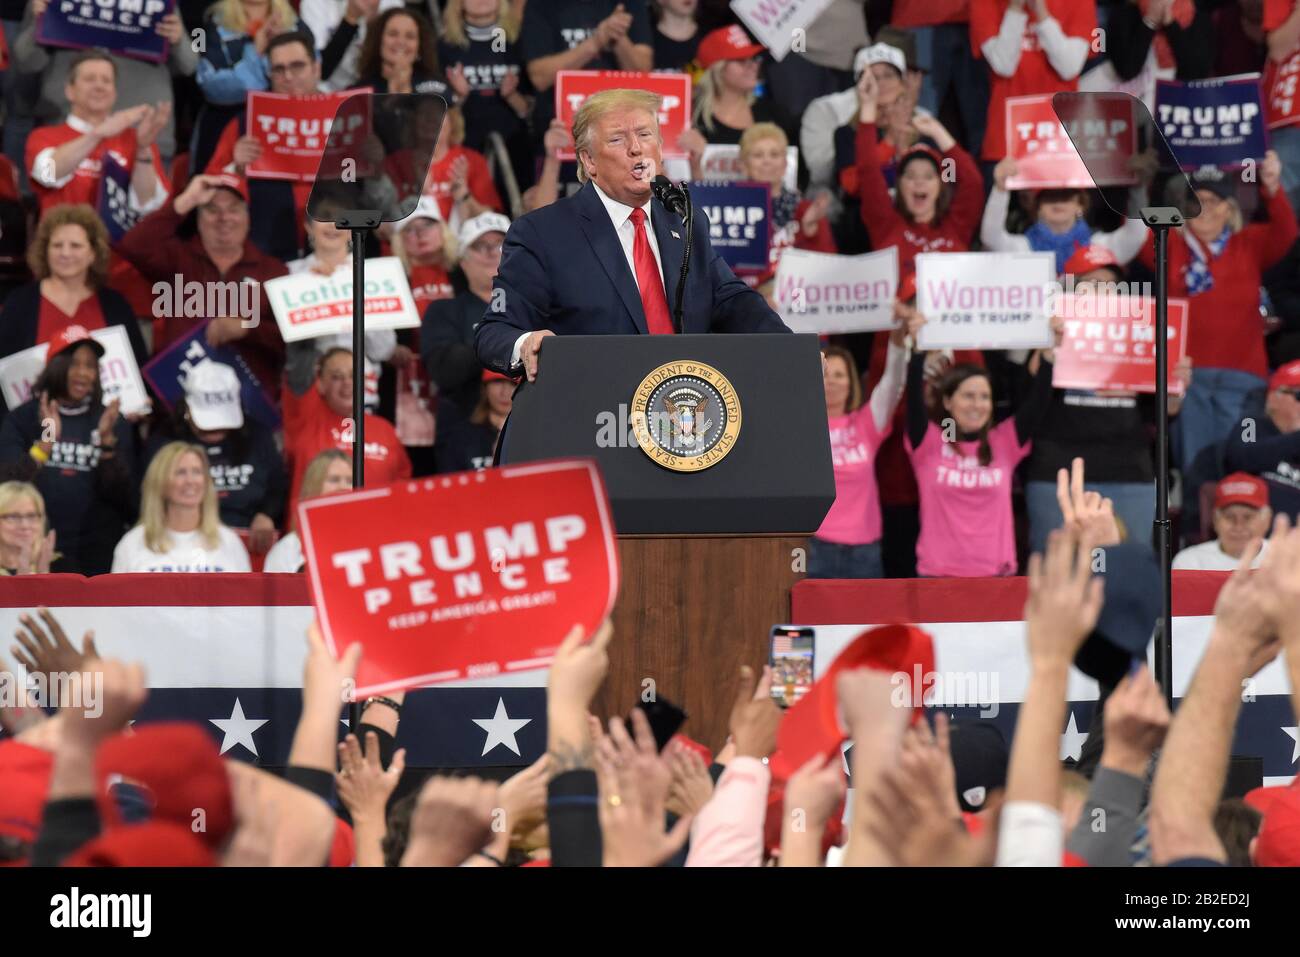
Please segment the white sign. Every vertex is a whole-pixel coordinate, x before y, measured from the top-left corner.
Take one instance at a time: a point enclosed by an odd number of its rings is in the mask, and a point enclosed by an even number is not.
[[[308,271],[272,279],[263,284],[284,341],[289,342],[348,332],[352,329],[353,301],[351,261],[329,277]],[[364,312],[366,330],[418,328],[421,319],[400,261],[396,256],[366,259]]]
[[[867,332],[894,328],[893,308],[898,284],[898,258],[896,245],[882,250],[857,256],[835,255],[790,248],[782,252],[776,275],[774,295],[785,323],[795,332],[825,334]]]
[[[150,411],[150,402],[135,359],[126,330],[119,325],[91,331],[91,336],[105,348],[105,355],[100,360],[100,378],[105,406],[115,398],[120,400],[120,412],[124,415]],[[11,411],[32,398],[32,386],[46,364],[47,342],[0,359],[0,388],[8,407]]]
[[[710,144],[705,147],[701,157],[700,181],[724,183],[750,180],[740,159],[740,147],[736,144]],[[796,146],[787,146],[787,163],[783,183],[784,188],[792,191],[796,189],[799,151]]]
[[[830,4],[831,0],[731,0],[730,7],[740,18],[759,42],[766,46],[776,60],[781,61],[791,49],[795,35],[806,38],[806,29]]]
[[[946,348],[987,349],[1048,348],[1054,343],[1050,323],[1055,285],[1055,259],[1051,253],[978,253],[926,253],[916,256],[918,308],[927,321],[920,331],[917,347],[923,350]]]

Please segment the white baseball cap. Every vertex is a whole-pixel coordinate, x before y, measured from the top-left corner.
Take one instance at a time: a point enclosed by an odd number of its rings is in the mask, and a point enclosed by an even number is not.
[[[414,210],[409,216],[397,221],[394,225],[395,230],[400,233],[419,219],[429,219],[439,222],[445,222],[438,204],[433,197],[426,195],[421,195]]]
[[[185,397],[191,420],[194,426],[205,431],[218,431],[241,428],[244,421],[241,403],[241,384],[234,370],[225,364],[205,359],[192,368],[184,383]]]
[[[860,75],[862,71],[876,63],[885,63],[893,67],[902,75],[906,75],[906,59],[903,49],[888,43],[879,42],[858,51],[854,62],[854,76]]]
[[[509,230],[511,223],[509,218],[499,213],[493,212],[485,212],[468,220],[462,224],[458,238],[459,247],[462,251],[466,250],[484,234],[495,231],[505,233]]]

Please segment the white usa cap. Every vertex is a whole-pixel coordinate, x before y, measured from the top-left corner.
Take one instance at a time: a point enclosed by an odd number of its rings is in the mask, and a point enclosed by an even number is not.
[[[206,359],[192,368],[184,383],[185,398],[191,421],[196,428],[206,431],[218,431],[241,428],[244,421],[240,398],[241,394],[241,384],[234,370],[228,365]]]
[[[493,212],[485,212],[466,221],[461,227],[458,239],[459,246],[462,251],[466,250],[484,234],[495,231],[505,233],[509,230],[511,223],[509,218],[499,213]]]
[[[397,221],[394,225],[395,230],[400,233],[419,219],[430,219],[440,223],[445,221],[437,202],[432,196],[421,195],[414,210],[409,216]]]
[[[855,56],[854,69],[855,75],[859,75],[866,68],[876,63],[885,63],[893,67],[902,75],[906,75],[906,58],[903,50],[891,44],[883,42],[878,42],[870,46],[862,49]]]

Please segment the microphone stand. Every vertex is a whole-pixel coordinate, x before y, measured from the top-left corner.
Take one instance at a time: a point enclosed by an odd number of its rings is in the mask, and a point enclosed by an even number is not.
[[[683,316],[685,287],[689,270],[693,244],[693,208],[688,187],[684,182],[680,187],[685,213],[683,217],[685,233],[685,245],[683,258],[677,290],[676,305],[674,313],[674,326],[679,334],[683,332]]]

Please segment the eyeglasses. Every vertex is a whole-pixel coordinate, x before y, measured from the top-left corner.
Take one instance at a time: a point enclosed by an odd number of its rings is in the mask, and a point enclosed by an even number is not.
[[[269,72],[273,76],[281,78],[290,75],[299,76],[309,69],[311,64],[303,59],[286,64],[281,64],[271,67]]]
[[[36,524],[41,523],[44,519],[44,514],[33,512],[27,513],[10,513],[0,514],[0,521],[8,525],[14,525],[26,523],[31,524]]]
[[[496,243],[486,244],[479,242],[470,245],[470,250],[481,256],[490,258],[501,255],[503,248],[503,243]]]
[[[412,223],[403,229],[403,233],[411,233],[417,235],[425,234],[433,231],[437,228],[438,223],[432,220],[422,219]]]

